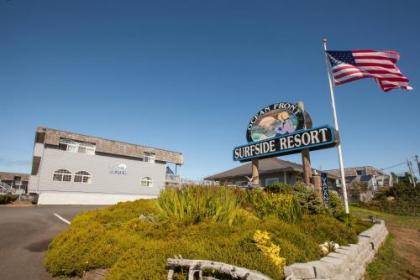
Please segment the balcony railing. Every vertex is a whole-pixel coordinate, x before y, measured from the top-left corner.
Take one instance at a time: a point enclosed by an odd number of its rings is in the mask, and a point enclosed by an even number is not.
[[[181,179],[179,175],[173,174],[166,174],[166,182],[171,183],[180,183],[181,181]]]

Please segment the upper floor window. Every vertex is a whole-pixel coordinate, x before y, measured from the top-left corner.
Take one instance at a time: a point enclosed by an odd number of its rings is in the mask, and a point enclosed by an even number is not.
[[[147,162],[151,163],[155,163],[155,154],[151,153],[145,153],[144,157],[144,161]]]
[[[65,169],[58,169],[60,170],[56,170],[53,175],[53,181],[59,181],[70,182],[72,177],[72,176],[71,172]]]
[[[90,173],[85,171],[78,171],[77,173],[76,171],[74,178],[74,182],[81,183],[85,183],[89,184],[91,183],[91,179],[92,177]]]
[[[80,142],[69,139],[61,138],[59,142],[59,148],[70,152],[78,153],[91,154],[91,155],[95,154],[96,147],[95,144],[93,144],[85,142]]]
[[[141,181],[141,186],[146,187],[152,187],[153,185],[152,179],[149,177],[143,177]]]

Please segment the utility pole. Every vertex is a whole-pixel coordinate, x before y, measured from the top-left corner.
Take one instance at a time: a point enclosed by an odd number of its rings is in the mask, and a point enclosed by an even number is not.
[[[417,165],[419,175],[420,177],[420,164],[418,155],[415,155],[415,158]]]
[[[409,171],[412,183],[414,188],[416,187],[416,183],[415,178],[413,172],[412,165],[411,161],[407,159],[407,164]]]

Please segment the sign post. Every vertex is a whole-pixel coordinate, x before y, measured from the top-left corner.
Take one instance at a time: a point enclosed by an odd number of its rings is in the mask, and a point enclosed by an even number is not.
[[[252,176],[251,181],[253,186],[258,186],[260,185],[259,174],[259,161],[258,159],[254,159],[253,161],[252,159]]]
[[[303,178],[304,182],[307,186],[311,184],[312,172],[310,157],[309,151],[308,149],[304,149],[301,153],[302,157],[303,171]],[[305,116],[304,103],[301,101],[298,102],[298,107],[302,110],[304,118],[304,127],[305,129],[312,128],[312,124],[310,120],[308,120],[309,116],[310,115],[306,113],[307,117]]]

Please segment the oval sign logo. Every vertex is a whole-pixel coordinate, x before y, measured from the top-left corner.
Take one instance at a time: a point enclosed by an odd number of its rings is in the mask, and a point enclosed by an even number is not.
[[[248,142],[254,142],[263,140],[295,132],[304,128],[304,119],[303,112],[296,104],[285,102],[277,103],[263,108],[254,115],[248,125],[246,136]]]

